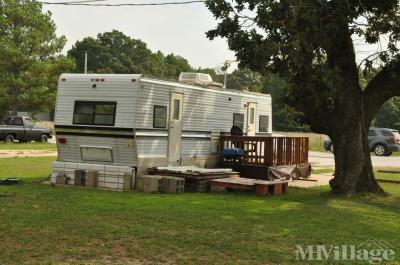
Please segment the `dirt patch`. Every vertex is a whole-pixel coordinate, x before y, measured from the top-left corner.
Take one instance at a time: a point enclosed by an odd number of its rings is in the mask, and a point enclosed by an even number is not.
[[[0,150],[0,158],[20,157],[40,157],[57,156],[57,151],[51,150]]]
[[[298,180],[291,182],[289,182],[289,186],[295,187],[308,188],[319,186],[329,185],[329,180],[331,180],[333,178],[332,173],[323,173],[321,174],[312,174],[310,179],[306,181],[302,180]]]

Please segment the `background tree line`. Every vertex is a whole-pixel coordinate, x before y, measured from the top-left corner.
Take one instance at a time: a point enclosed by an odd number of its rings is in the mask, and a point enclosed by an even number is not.
[[[172,80],[177,80],[181,72],[201,72],[210,74],[216,82],[223,82],[224,74],[221,69],[203,68],[195,68],[190,65],[187,59],[175,54],[164,54],[160,51],[152,52],[143,41],[127,36],[121,32],[115,30],[98,34],[96,38],[88,37],[76,42],[74,46],[67,52],[67,56],[60,54],[66,43],[65,36],[58,37],[55,33],[56,26],[51,19],[51,14],[42,12],[41,5],[33,2],[26,2],[24,6],[0,7],[0,115],[10,111],[14,113],[18,111],[41,112],[53,113],[54,109],[58,75],[63,72],[72,72],[81,73],[84,69],[84,53],[88,53],[88,72],[99,73],[141,73],[147,76]],[[238,69],[227,75],[227,88],[239,90],[245,88],[256,92],[272,94],[273,100],[273,129],[280,131],[310,131],[309,126],[305,125],[302,114],[296,111],[285,103],[287,99],[285,95],[287,86],[284,80],[273,74],[260,74],[252,71],[247,68]],[[375,125],[381,127],[400,128],[400,98],[393,98],[382,107],[376,118]]]

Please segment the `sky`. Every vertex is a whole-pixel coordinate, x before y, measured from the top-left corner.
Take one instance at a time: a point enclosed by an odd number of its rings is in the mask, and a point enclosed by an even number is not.
[[[52,11],[52,17],[57,26],[57,34],[66,36],[68,41],[63,53],[69,50],[72,46],[77,41],[89,36],[96,37],[97,34],[116,29],[131,37],[144,41],[153,52],[160,51],[166,54],[172,53],[182,56],[187,59],[192,66],[206,68],[220,68],[226,60],[231,61],[235,59],[234,53],[228,49],[227,40],[219,38],[211,41],[207,38],[205,33],[216,26],[217,22],[213,17],[210,11],[201,3],[196,3],[185,5],[127,7],[96,7],[74,6],[44,5],[44,10]],[[379,47],[366,44],[355,36],[355,43],[357,62],[361,62],[367,56],[377,51]],[[183,0],[103,0],[107,3],[155,3],[175,1],[185,1]],[[50,2],[59,2],[82,1],[78,0],[46,0]],[[237,63],[232,63],[228,73],[237,67]]]
[[[66,36],[67,42],[64,52],[68,51],[75,42],[89,36],[95,37],[97,34],[116,29],[131,37],[144,41],[153,52],[160,50],[165,54],[173,53],[182,56],[187,59],[192,66],[204,68],[208,67],[213,68],[220,67],[225,60],[233,60],[235,57],[233,52],[229,50],[226,41],[220,38],[211,41],[206,37],[205,33],[216,25],[216,21],[206,7],[201,2],[187,5],[171,6],[123,7],[96,7],[44,5],[44,10],[52,11],[52,17],[57,26],[57,34]],[[109,0],[108,2],[116,3],[127,2],[131,3],[166,2],[165,0]]]

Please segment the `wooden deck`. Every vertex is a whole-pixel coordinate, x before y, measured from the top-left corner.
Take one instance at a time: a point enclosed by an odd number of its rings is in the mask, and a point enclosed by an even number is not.
[[[241,165],[275,166],[291,165],[304,164],[308,163],[308,151],[309,141],[308,137],[262,137],[240,136],[221,136],[220,143],[220,159],[223,165],[226,162],[230,162],[222,156],[222,153],[225,148],[239,148],[243,150],[243,156],[240,161]]]
[[[309,164],[308,161],[309,141],[308,137],[280,137],[254,136],[221,136],[220,143],[219,166],[224,167],[229,167],[240,173],[241,177],[250,178],[261,179],[265,180],[269,178],[268,173],[268,168],[277,166],[300,165],[304,166]],[[243,156],[236,159],[228,159],[223,156],[223,150],[227,148],[239,148],[243,150]]]

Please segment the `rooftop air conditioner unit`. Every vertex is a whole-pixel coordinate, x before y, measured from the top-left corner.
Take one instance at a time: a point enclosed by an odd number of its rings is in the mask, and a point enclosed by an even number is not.
[[[220,83],[216,82],[214,82],[209,74],[200,73],[196,73],[182,72],[179,77],[179,82],[186,84],[194,85],[198,85],[204,87],[218,87],[222,88],[224,86]]]

